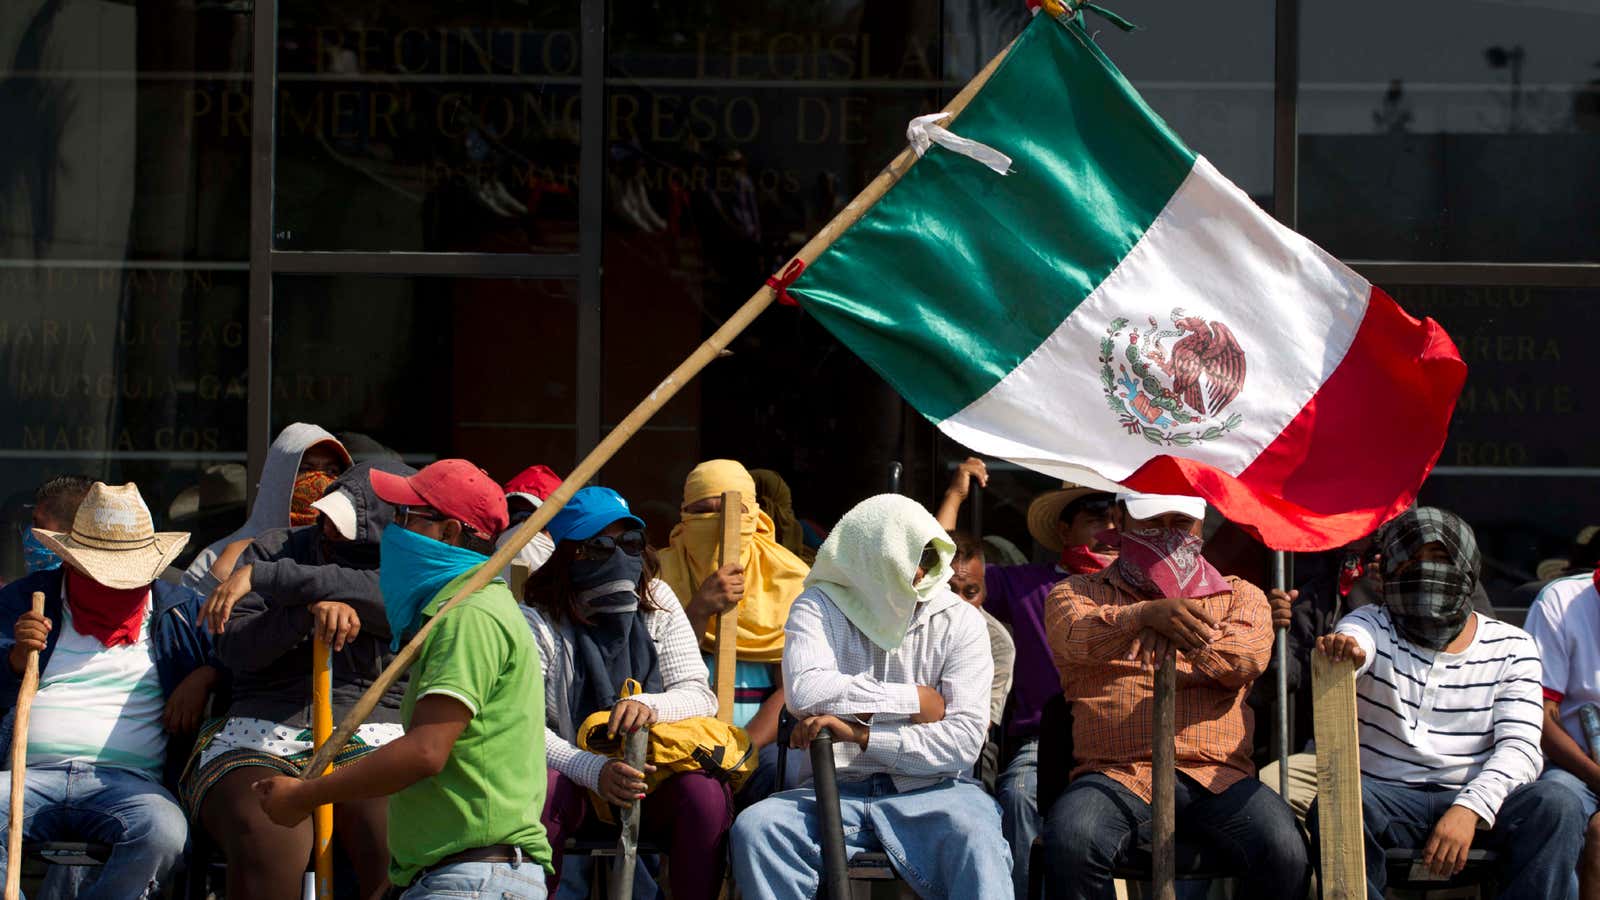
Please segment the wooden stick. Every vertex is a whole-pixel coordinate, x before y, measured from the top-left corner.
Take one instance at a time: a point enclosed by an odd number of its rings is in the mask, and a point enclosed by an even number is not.
[[[715,686],[718,703],[717,718],[732,725],[734,703],[738,612],[736,607],[719,615],[716,630],[716,681]],[[736,490],[722,494],[722,535],[719,566],[740,563],[742,550],[742,497]]]
[[[637,799],[622,812],[617,851],[609,893],[610,900],[631,900],[637,859],[642,801]],[[625,735],[624,762],[635,770],[643,771],[646,763],[649,730],[647,726]]]
[[[28,653],[17,699],[11,750],[11,765],[7,867],[4,894],[5,900],[19,900],[22,857],[27,738],[31,710],[39,679],[39,651],[33,650]],[[43,617],[45,600],[43,592],[33,592],[32,597],[32,612]]]
[[[1363,900],[1366,895],[1362,796],[1356,700],[1355,664],[1349,660],[1333,662],[1321,651],[1312,652],[1313,709],[1318,781],[1317,803],[1320,840],[1320,880],[1323,900]]]
[[[436,623],[462,600],[490,583],[534,536],[547,527],[550,521],[579,488],[587,484],[624,444],[690,380],[725,349],[728,344],[775,301],[777,294],[772,286],[764,285],[672,372],[579,463],[556,490],[458,590],[421,628],[361,697],[339,725],[331,740],[319,749],[301,778],[314,780],[371,713],[386,692],[413,663]],[[908,145],[824,227],[803,246],[793,259],[808,265],[851,227],[908,172],[919,157]],[[954,120],[999,67],[1010,50],[1010,44],[998,54],[944,107]]]
[[[333,731],[331,688],[331,648],[328,642],[313,638],[312,693],[312,725],[314,745],[319,748],[326,743]],[[316,807],[313,816],[314,833],[313,868],[315,879],[315,900],[333,900],[333,805],[326,804]],[[331,771],[331,764],[325,771]]]
[[[1169,652],[1157,670],[1154,681],[1153,715],[1152,856],[1152,890],[1156,900],[1175,900],[1175,661],[1174,655]]]

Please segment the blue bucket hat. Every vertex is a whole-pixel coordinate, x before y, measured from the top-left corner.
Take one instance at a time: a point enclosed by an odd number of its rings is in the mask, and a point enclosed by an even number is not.
[[[586,540],[598,534],[614,522],[627,521],[640,530],[645,528],[645,523],[630,511],[627,501],[613,489],[592,486],[580,489],[550,521],[548,528],[551,538],[557,543],[568,540]]]

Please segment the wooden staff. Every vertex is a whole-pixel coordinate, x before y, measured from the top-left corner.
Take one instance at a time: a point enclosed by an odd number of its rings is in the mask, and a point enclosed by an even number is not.
[[[313,637],[312,696],[312,728],[315,747],[320,749],[328,740],[333,731],[331,688],[331,648],[328,642]],[[315,900],[333,900],[333,805],[326,804],[317,807],[313,815],[314,835],[313,868],[315,883]],[[324,771],[332,771],[330,764]]]
[[[622,813],[617,852],[609,894],[610,900],[631,900],[637,859],[642,800],[635,799]],[[649,732],[648,725],[625,735],[624,763],[642,773],[645,769]]]
[[[717,718],[732,725],[735,691],[736,648],[738,611],[736,607],[719,614],[716,629],[716,691],[718,703]],[[722,494],[722,537],[719,566],[740,563],[742,549],[741,533],[742,499],[738,491],[729,491]]]
[[[1364,900],[1366,893],[1362,797],[1356,700],[1355,663],[1349,659],[1333,662],[1319,650],[1312,652],[1312,676],[1314,728],[1317,762],[1318,788],[1317,800],[1320,841],[1320,881],[1323,900]]]
[[[1152,887],[1155,900],[1175,900],[1175,661],[1175,654],[1168,652],[1155,674],[1153,707],[1152,802]]]
[[[301,777],[307,780],[319,777],[323,768],[347,742],[393,684],[411,666],[436,623],[462,600],[490,583],[535,535],[544,529],[575,492],[590,481],[615,453],[694,376],[715,358],[777,298],[777,290],[770,284],[762,286],[683,362],[678,366],[574,468],[565,480],[484,565],[480,566],[401,650],[340,723],[331,740],[320,749]],[[908,146],[801,248],[785,270],[797,262],[807,266],[852,226],[910,170],[919,156]],[[1010,49],[1010,45],[997,54],[943,109],[951,114],[948,127],[1000,66]]]
[[[28,653],[18,695],[12,740],[7,868],[4,894],[5,900],[18,900],[20,893],[21,857],[22,851],[27,738],[31,710],[39,679],[39,651],[33,650]],[[43,592],[33,592],[32,597],[32,612],[43,617],[45,600]]]

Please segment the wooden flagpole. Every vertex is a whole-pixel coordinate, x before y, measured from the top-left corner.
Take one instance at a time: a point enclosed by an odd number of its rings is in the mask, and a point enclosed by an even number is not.
[[[612,456],[693,377],[714,359],[777,298],[777,289],[770,284],[762,286],[683,362],[678,366],[574,468],[561,485],[459,589],[402,649],[346,715],[330,740],[320,747],[300,777],[305,780],[315,780],[375,708],[382,696],[414,662],[424,642],[440,619],[466,597],[488,585],[535,535],[542,531],[576,491],[593,479]],[[919,158],[908,145],[852,200],[799,251],[785,268],[787,272],[797,263],[809,266],[903,177]],[[1003,62],[1014,43],[1006,45],[942,110],[951,114],[947,127],[964,109]]]
[[[8,854],[4,893],[5,900],[16,900],[20,897],[26,764],[27,735],[32,706],[39,679],[39,651],[33,650],[28,653],[16,703],[11,750],[11,768],[9,806]],[[43,592],[34,592],[31,597],[33,613],[40,616],[44,615],[45,598]]]
[[[715,687],[718,703],[717,719],[733,724],[738,610],[736,606],[719,614],[716,632],[716,672]],[[722,534],[719,567],[740,562],[742,551],[742,497],[736,490],[722,494]]]

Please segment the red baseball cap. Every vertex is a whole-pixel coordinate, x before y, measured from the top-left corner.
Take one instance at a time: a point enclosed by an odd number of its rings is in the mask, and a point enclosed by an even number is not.
[[[380,499],[397,506],[427,506],[459,521],[486,540],[492,540],[509,526],[509,516],[503,492],[487,473],[473,463],[463,459],[447,459],[434,462],[408,477],[374,469],[370,474],[372,488]]]
[[[504,493],[507,499],[515,497],[527,500],[536,509],[562,484],[562,480],[551,468],[541,464],[529,467],[515,476],[504,485]]]

